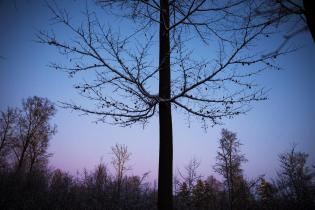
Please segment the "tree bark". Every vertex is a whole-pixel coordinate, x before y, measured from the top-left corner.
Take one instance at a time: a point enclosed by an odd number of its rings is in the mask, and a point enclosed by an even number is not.
[[[173,149],[172,126],[171,103],[166,99],[170,99],[171,82],[170,59],[170,51],[169,26],[169,7],[168,0],[161,0],[160,7],[161,8],[160,15],[160,32],[159,37],[160,41],[159,56],[159,96],[160,100],[159,105],[159,118],[160,138],[159,161],[158,188],[158,210],[169,210],[173,209],[172,187],[173,169]]]

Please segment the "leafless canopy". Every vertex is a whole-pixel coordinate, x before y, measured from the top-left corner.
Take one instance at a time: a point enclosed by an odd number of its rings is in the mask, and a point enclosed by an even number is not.
[[[214,125],[220,123],[223,118],[236,116],[249,110],[249,102],[266,99],[266,92],[253,81],[254,76],[264,70],[274,68],[273,61],[281,52],[269,54],[262,50],[256,50],[260,39],[267,39],[273,28],[272,23],[265,20],[264,16],[257,16],[255,12],[259,6],[260,1],[252,0],[197,0],[169,1],[170,9],[170,25],[167,29],[171,35],[171,68],[172,74],[171,95],[169,99],[159,97],[157,85],[159,68],[157,61],[157,50],[158,36],[156,32],[159,24],[160,2],[155,0],[105,0],[96,2],[107,11],[111,8],[112,13],[107,15],[120,15],[126,23],[135,27],[134,31],[128,30],[120,32],[112,26],[103,25],[94,13],[86,9],[85,14],[86,18],[85,22],[78,24],[70,18],[68,13],[54,5],[48,5],[53,14],[53,21],[64,25],[74,36],[64,40],[53,33],[42,31],[37,34],[39,42],[55,46],[69,59],[69,63],[63,65],[52,63],[52,67],[67,72],[71,77],[82,74],[86,76],[86,80],[75,86],[80,94],[93,103],[89,105],[80,105],[73,103],[63,103],[65,107],[80,111],[87,114],[96,114],[99,121],[127,126],[138,122],[145,123],[158,112],[157,105],[162,101],[171,101],[173,109],[181,110],[189,116],[195,116],[207,125]]]
[[[309,1],[308,0],[269,0],[265,1],[261,1],[260,6],[256,8],[255,13],[258,16],[262,17],[265,21],[273,24],[277,27],[286,26],[286,32],[283,37],[282,42],[278,43],[274,51],[278,52],[288,45],[290,40],[296,36],[304,32],[310,31],[313,37],[313,31],[312,25],[308,19],[307,21],[307,14],[311,11],[307,11],[311,8],[306,9],[306,5],[302,4]]]
[[[47,152],[48,145],[50,138],[56,133],[56,126],[50,123],[51,118],[55,115],[56,111],[54,106],[48,99],[35,96],[34,97],[30,97],[23,101],[22,108],[9,108],[5,111],[0,113],[0,168],[10,166],[20,172],[24,170],[32,173],[34,169],[39,170],[44,169],[51,154]]]

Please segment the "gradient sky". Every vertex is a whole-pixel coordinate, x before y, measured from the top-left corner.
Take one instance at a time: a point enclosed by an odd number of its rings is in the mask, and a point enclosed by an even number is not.
[[[178,113],[173,113],[174,153],[174,170],[182,169],[193,156],[201,161],[200,172],[205,176],[214,173],[212,167],[215,161],[218,140],[221,128],[226,128],[236,133],[243,144],[242,149],[249,161],[243,167],[248,178],[253,178],[264,173],[269,177],[273,177],[278,167],[278,154],[288,150],[294,142],[298,144],[297,149],[310,154],[308,164],[315,165],[315,75],[315,45],[309,33],[302,33],[290,41],[298,44],[303,48],[277,60],[283,71],[269,71],[259,78],[259,83],[270,90],[268,94],[269,100],[253,104],[253,109],[246,114],[231,120],[225,120],[224,125],[210,128],[205,133],[198,122],[192,122],[189,127],[184,116]],[[47,98],[58,105],[58,101],[81,101],[73,87],[74,83],[64,73],[50,69],[47,65],[52,61],[65,62],[64,57],[58,54],[57,50],[34,42],[36,29],[49,28],[51,14],[41,1],[30,0],[18,1],[0,0],[0,55],[6,58],[0,60],[0,110],[4,110],[8,106],[20,106],[23,98],[36,95]],[[52,122],[58,125],[58,133],[51,139],[49,151],[54,154],[50,161],[51,167],[60,168],[74,174],[84,168],[93,169],[101,159],[110,166],[110,147],[116,143],[125,144],[132,154],[130,165],[133,169],[130,174],[140,174],[150,171],[150,180],[157,178],[158,152],[158,118],[151,119],[150,124],[144,129],[140,126],[125,128],[103,124],[95,124],[93,116],[81,116],[76,112],[59,108]],[[77,0],[57,1],[60,7],[69,8],[71,12],[79,14],[86,2]],[[264,45],[272,48],[276,44],[267,41]],[[111,21],[108,16],[104,16],[107,22]],[[63,35],[68,36],[65,31]]]

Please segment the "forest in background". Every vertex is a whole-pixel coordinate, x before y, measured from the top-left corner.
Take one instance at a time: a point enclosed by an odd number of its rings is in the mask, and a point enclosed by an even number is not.
[[[22,108],[14,108],[10,107],[1,112],[0,121],[0,209],[135,209],[157,209],[157,185],[147,181],[148,172],[142,175],[127,175],[130,168],[128,162],[131,158],[131,154],[128,150],[127,146],[118,144],[111,147],[111,159],[102,161],[91,171],[84,170],[75,176],[58,169],[52,169],[49,165],[49,158],[52,154],[47,153],[49,142],[56,131],[56,126],[51,124],[51,120],[57,111],[54,104],[47,99],[34,96],[22,101]],[[307,162],[308,154],[296,150],[296,144],[289,151],[279,154],[280,167],[277,171],[277,176],[271,180],[267,180],[264,175],[248,180],[241,167],[247,160],[241,149],[242,144],[236,134],[226,129],[222,129],[221,136],[217,150],[216,162],[212,169],[214,173],[201,175],[198,170],[201,161],[194,158],[174,176],[173,193],[174,209],[204,210],[219,209],[239,210],[250,209],[287,209],[302,210],[315,209],[315,175],[314,166],[308,167]],[[221,177],[220,181],[215,177]],[[109,170],[111,165],[113,170]]]

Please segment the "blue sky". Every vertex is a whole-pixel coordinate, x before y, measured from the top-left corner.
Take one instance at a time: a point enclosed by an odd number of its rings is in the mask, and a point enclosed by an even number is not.
[[[173,113],[174,143],[174,170],[181,169],[187,164],[191,157],[195,157],[201,161],[200,171],[203,175],[214,174],[212,167],[215,161],[218,140],[221,128],[226,128],[236,133],[243,144],[242,150],[249,161],[244,166],[245,173],[250,178],[263,174],[273,178],[278,167],[278,154],[289,149],[294,142],[298,144],[297,149],[310,154],[308,164],[315,165],[315,109],[315,74],[314,70],[315,62],[315,45],[309,33],[303,33],[290,41],[304,47],[297,51],[277,60],[283,70],[267,72],[258,78],[258,82],[270,90],[268,94],[269,100],[253,104],[253,109],[246,114],[231,120],[225,120],[224,125],[210,128],[205,133],[199,123],[193,121],[189,127],[185,117],[179,113]],[[34,42],[36,29],[50,28],[49,22],[50,14],[41,1],[30,0],[26,1],[17,1],[16,8],[10,0],[0,1],[0,55],[6,58],[0,61],[0,109],[4,110],[7,106],[20,106],[22,99],[34,95],[46,97],[58,105],[58,101],[81,100],[73,88],[74,82],[61,72],[46,67],[51,61],[64,62],[65,58],[58,54],[57,50]],[[93,116],[81,116],[76,112],[59,108],[53,121],[58,127],[58,133],[51,139],[49,151],[55,155],[50,160],[52,167],[61,168],[74,174],[77,170],[82,171],[83,168],[92,169],[101,159],[110,166],[110,147],[116,143],[125,144],[132,154],[130,164],[133,169],[130,173],[139,174],[151,171],[150,180],[155,179],[157,175],[158,155],[158,118],[153,118],[145,129],[140,126],[134,126],[130,128],[123,128],[99,123],[95,125]],[[61,6],[78,13],[84,3],[69,0]],[[264,42],[263,45],[273,47],[275,42]]]

